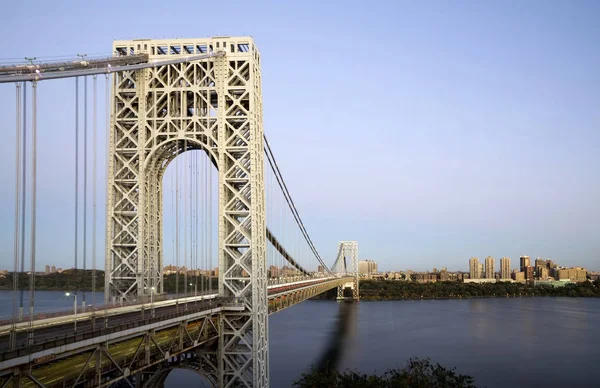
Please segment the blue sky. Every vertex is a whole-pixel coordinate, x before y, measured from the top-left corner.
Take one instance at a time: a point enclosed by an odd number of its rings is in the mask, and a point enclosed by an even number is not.
[[[511,257],[515,268],[520,254],[548,257],[564,265],[580,265],[600,271],[600,108],[600,5],[593,1],[510,1],[496,2],[460,1],[226,2],[120,2],[115,1],[9,2],[0,16],[2,58],[72,56],[78,53],[110,54],[113,39],[252,35],[262,53],[264,125],[290,190],[318,249],[329,262],[333,261],[338,240],[358,240],[360,256],[379,262],[381,269],[467,269],[469,256]],[[73,79],[40,86],[40,158],[38,263],[71,266],[73,253]],[[14,85],[0,85],[0,109],[5,137],[0,174],[0,269],[12,266],[12,240],[14,165]],[[104,182],[99,189],[98,215],[104,221]],[[98,262],[103,264],[104,234],[98,231]]]

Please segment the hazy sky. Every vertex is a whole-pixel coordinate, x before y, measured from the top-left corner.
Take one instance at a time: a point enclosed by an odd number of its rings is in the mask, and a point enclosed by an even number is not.
[[[520,254],[548,257],[564,265],[580,265],[600,271],[600,9],[597,1],[421,1],[340,1],[256,2],[151,1],[145,2],[108,1],[8,2],[0,15],[1,62],[24,57],[73,56],[78,53],[110,55],[114,39],[253,35],[262,55],[264,126],[291,192],[318,249],[329,263],[335,258],[337,240],[358,240],[360,257],[378,261],[380,269],[467,269],[469,256],[478,256],[511,257],[515,268]],[[73,265],[73,79],[40,86],[39,246],[38,264]],[[14,171],[14,85],[0,85],[0,112],[5,139],[0,157],[0,268],[12,268]],[[98,262],[104,262],[104,233],[98,230]],[[99,189],[98,207],[103,226],[105,183]]]

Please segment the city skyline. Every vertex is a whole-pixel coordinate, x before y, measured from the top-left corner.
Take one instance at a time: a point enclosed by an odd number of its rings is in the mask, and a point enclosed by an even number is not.
[[[596,271],[600,262],[598,169],[600,156],[594,147],[600,142],[596,102],[600,100],[600,54],[596,48],[598,3],[572,5],[531,1],[524,5],[500,4],[489,8],[481,4],[413,4],[344,2],[344,6],[306,2],[288,5],[238,3],[236,10],[248,17],[231,22],[208,18],[201,27],[166,19],[160,24],[145,21],[163,19],[161,2],[147,1],[147,20],[127,17],[138,10],[135,5],[107,1],[96,4],[39,3],[34,7],[16,1],[7,5],[0,24],[5,36],[16,35],[21,40],[7,40],[4,48],[12,58],[62,56],[74,57],[78,53],[110,55],[112,39],[174,36],[253,35],[262,53],[265,130],[307,229],[328,266],[335,260],[336,240],[357,239],[361,257],[376,258],[381,270],[400,268],[425,269],[443,265],[464,269],[468,256],[517,258],[524,252],[538,252],[568,265],[581,265]],[[73,101],[74,83],[66,82],[51,90],[41,85],[39,113],[38,265],[53,264],[64,268],[73,265],[73,114],[61,115],[65,101]],[[0,192],[0,259],[12,263],[14,150],[8,147],[0,156],[0,179],[7,183]],[[6,128],[14,128],[14,85],[1,85],[0,90],[0,114],[6,118]],[[99,226],[104,225],[106,185],[101,173],[97,195]],[[85,21],[86,29],[77,30],[67,23],[55,25],[55,16],[70,13]],[[103,269],[105,231],[98,227],[97,261]],[[171,231],[165,230],[165,264],[172,260]],[[289,120],[290,108],[303,112],[303,120]],[[365,95],[382,95],[377,104],[369,104]],[[14,131],[7,131],[6,144],[14,144]],[[356,52],[370,53],[353,57],[352,67],[345,60]],[[218,5],[207,5],[203,10],[218,13]],[[98,166],[105,166],[105,155],[99,151]],[[566,26],[563,20],[576,20],[576,27]],[[26,14],[27,24],[14,16]],[[164,191],[171,187],[167,172]],[[165,211],[165,226],[173,218]],[[172,204],[166,197],[165,210]],[[114,15],[114,6],[123,11]]]
[[[600,267],[598,268],[593,266],[589,267],[566,261],[561,259],[557,260],[552,258],[536,256],[532,263],[532,256],[526,255],[521,255],[517,258],[513,258],[505,256],[494,256],[486,255],[484,260],[480,260],[478,256],[473,256],[469,258],[469,262],[473,259],[477,259],[478,263],[481,267],[481,276],[486,276],[486,264],[488,259],[492,259],[492,272],[502,274],[504,260],[506,260],[509,276],[512,271],[521,269],[521,262],[524,257],[529,259],[529,266],[536,267],[535,262],[539,260],[555,262],[561,264],[564,268],[582,267],[591,272],[600,272]],[[436,267],[425,268],[417,266],[397,267],[389,269],[387,268],[379,268],[379,261],[359,257],[359,273],[364,268],[370,268],[365,273],[372,273],[374,267],[374,272],[383,272],[406,271],[422,272],[437,268],[443,268],[449,271],[455,271],[459,272],[470,273],[470,265],[468,262],[466,266],[450,267],[443,262],[439,263]],[[59,265],[38,263],[39,266],[35,272],[43,272],[48,266],[63,270]],[[174,262],[166,262],[163,268],[177,268]],[[180,263],[179,268],[186,268],[189,270],[196,270],[191,266]],[[308,269],[315,272],[323,272],[322,266],[314,268]],[[276,265],[269,264],[268,267],[277,267],[282,268],[290,264]],[[0,268],[0,270],[6,270],[11,273],[12,268]],[[216,264],[210,268],[210,270],[219,269]],[[75,267],[66,265],[63,269],[72,269]],[[196,268],[200,270],[207,270],[207,268]],[[212,263],[217,263],[215,259]],[[103,270],[102,267],[97,269]]]

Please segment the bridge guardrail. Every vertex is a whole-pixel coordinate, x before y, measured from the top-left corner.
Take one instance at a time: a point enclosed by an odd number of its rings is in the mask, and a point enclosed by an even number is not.
[[[192,313],[219,307],[225,307],[225,304],[211,300],[203,302],[201,306],[194,306],[194,302],[189,302],[190,308],[182,311],[158,315],[154,317],[146,317],[142,319],[137,318],[133,321],[90,331],[82,333],[75,333],[43,340],[42,342],[36,343],[35,338],[32,345],[27,344],[14,350],[0,353],[0,361],[10,360],[17,357],[29,355],[33,353],[52,348],[90,339],[101,336],[133,328],[155,323],[177,317],[188,315]],[[225,303],[228,305],[232,303]]]

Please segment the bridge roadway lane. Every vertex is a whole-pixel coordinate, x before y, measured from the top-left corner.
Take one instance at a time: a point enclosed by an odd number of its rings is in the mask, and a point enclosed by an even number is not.
[[[127,306],[77,314],[77,335],[91,333],[93,329],[91,315],[95,313],[95,329],[100,330],[105,328],[109,329],[114,327],[128,324],[151,316],[151,306],[153,306],[155,318],[165,317],[180,312],[183,316],[185,311],[197,311],[207,310],[218,306],[220,301],[217,294],[205,294],[192,297],[159,301],[149,304]],[[73,314],[60,317],[34,321],[33,342],[38,344],[74,335],[74,329]],[[331,278],[320,278],[268,286],[269,295],[301,288],[331,280]],[[28,339],[27,322],[20,322],[17,334],[17,348],[26,347]],[[10,328],[3,325],[0,329],[0,352],[5,352],[9,350]],[[120,310],[129,310],[125,312],[119,313]]]
[[[151,317],[151,309],[146,309],[115,315],[110,315],[106,316],[106,321],[102,310],[96,311],[96,318],[95,326],[96,330],[118,326],[137,321],[142,318],[142,313],[145,318]],[[215,307],[219,304],[219,300],[207,300],[189,301],[185,303],[175,304],[164,306],[158,306],[154,308],[155,317],[158,318],[174,314],[178,312],[207,310]],[[71,322],[52,325],[35,329],[33,335],[34,343],[41,343],[74,334],[74,324],[72,320]],[[77,335],[92,332],[92,320],[89,318],[83,318],[77,321]],[[22,329],[17,334],[17,347],[23,347],[27,346],[28,332]],[[9,334],[3,334],[0,338],[0,352],[4,352],[9,350]],[[64,317],[72,319],[72,315]]]

